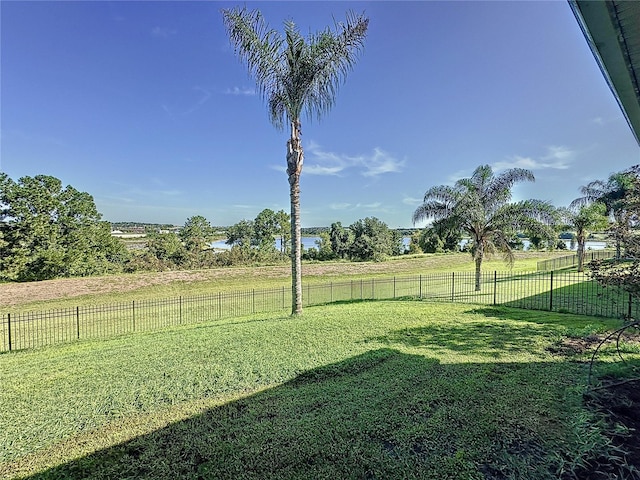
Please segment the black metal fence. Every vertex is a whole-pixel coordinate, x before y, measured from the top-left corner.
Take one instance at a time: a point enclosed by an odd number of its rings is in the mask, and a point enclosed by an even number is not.
[[[312,306],[344,301],[410,298],[442,302],[459,302],[509,306],[533,310],[542,310],[617,318],[624,317],[638,317],[639,307],[628,294],[617,288],[604,288],[580,272],[541,272],[521,274],[494,272],[481,274],[481,291],[475,291],[475,274],[464,272],[372,279],[320,284],[305,284],[303,290],[303,306]],[[291,289],[283,287],[274,289],[250,290],[155,300],[134,301],[95,306],[82,306],[44,311],[9,312],[0,315],[0,352],[25,349],[91,338],[105,338],[135,332],[151,331],[182,324],[193,324],[260,313],[289,311],[291,303]]]
[[[537,262],[537,271],[551,271],[578,266],[578,255],[576,254],[565,256]],[[615,250],[593,250],[585,252],[583,261],[586,263],[595,260],[601,260],[613,258],[615,255]]]

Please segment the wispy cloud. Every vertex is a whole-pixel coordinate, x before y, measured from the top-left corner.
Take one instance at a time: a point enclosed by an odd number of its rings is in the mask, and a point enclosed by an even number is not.
[[[411,206],[418,206],[422,204],[423,202],[423,198],[409,197],[404,197],[402,201],[403,204]]]
[[[227,88],[224,92],[224,94],[229,95],[251,96],[256,95],[256,93],[255,89],[248,88],[235,86],[235,87],[231,88]]]
[[[329,205],[329,208],[333,210],[347,210],[353,206],[351,203],[333,203]]]
[[[616,115],[618,116],[615,116],[604,118],[600,116],[596,117],[595,117],[590,121],[595,124],[600,126],[604,126],[613,122],[619,121],[619,120],[623,118],[621,115]]]
[[[571,161],[576,152],[564,146],[549,146],[548,149],[548,154],[542,158],[543,160],[555,162],[562,162]],[[562,166],[557,168],[567,168]]]
[[[387,173],[400,172],[404,166],[404,161],[399,160],[378,147],[374,148],[372,153],[355,156],[351,156],[323,150],[317,143],[311,142],[306,150],[307,156],[305,163],[304,171],[309,174],[314,175],[340,175],[349,169],[359,170],[360,175],[367,177],[375,177]]]
[[[492,166],[495,171],[504,170],[510,168],[523,168],[531,170],[550,169],[565,170],[569,168],[571,163],[575,157],[576,152],[564,146],[549,146],[545,154],[537,158],[531,157],[527,157],[516,155],[504,161],[492,163]]]
[[[114,186],[112,199],[118,199],[123,202],[128,202],[138,201],[143,198],[156,198],[165,196],[176,197],[183,195],[181,190],[169,188],[162,188],[168,186],[163,180],[157,177],[150,177],[147,182],[148,188],[143,187],[145,186],[134,185],[118,182],[111,182]]]
[[[357,203],[346,203],[348,202],[340,203],[331,203],[328,207],[332,210],[338,210],[342,211],[351,210],[359,210],[382,211],[386,211],[386,208],[382,208],[383,204],[380,202],[374,202],[369,204]]]
[[[310,165],[304,165],[304,172],[311,175],[338,175],[345,167],[339,166],[324,166],[316,164]]]
[[[399,161],[386,152],[378,148],[375,147],[373,155],[367,156],[362,156],[358,158],[359,162],[364,168],[362,175],[370,177],[388,173],[400,172],[404,165],[404,161]]]
[[[185,115],[191,114],[203,106],[211,97],[211,92],[204,88],[197,86],[193,87],[193,91],[199,92],[199,97],[195,103],[185,111],[182,113]]]
[[[154,37],[163,38],[168,38],[173,35],[177,34],[177,30],[166,27],[155,26],[151,31],[151,35]]]

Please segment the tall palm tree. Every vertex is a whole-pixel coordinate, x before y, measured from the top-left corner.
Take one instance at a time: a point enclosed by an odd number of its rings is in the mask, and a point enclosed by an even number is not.
[[[303,164],[304,154],[301,142],[301,114],[304,109],[309,118],[319,118],[329,110],[335,102],[338,88],[354,65],[358,54],[363,48],[368,26],[368,18],[348,12],[346,23],[335,24],[335,32],[328,29],[311,35],[305,39],[292,21],[286,21],[284,38],[278,31],[269,29],[259,10],[248,11],[244,8],[222,9],[223,19],[229,38],[241,60],[245,62],[251,75],[255,78],[258,90],[268,106],[271,122],[280,130],[287,124],[290,130],[290,137],[287,143],[287,172],[290,188],[292,255],[292,314],[302,314],[302,293],[300,229],[300,192],[299,183]]]
[[[451,225],[470,236],[472,244],[471,250],[475,263],[475,291],[481,290],[481,266],[484,258],[498,251],[502,252],[506,261],[512,266],[514,258],[510,243],[520,230],[550,240],[555,236],[551,226],[555,221],[555,210],[550,203],[538,200],[529,200],[511,203],[511,188],[517,183],[524,181],[534,181],[534,174],[527,169],[512,168],[495,176],[489,164],[477,168],[470,178],[464,178],[457,181],[454,186],[441,185],[430,188],[425,194],[423,204],[417,208],[413,215],[414,224],[419,221],[432,218],[436,221],[445,220]]]

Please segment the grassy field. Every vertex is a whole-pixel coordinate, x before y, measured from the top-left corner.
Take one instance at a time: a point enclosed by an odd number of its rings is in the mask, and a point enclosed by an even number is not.
[[[264,315],[127,336],[0,355],[0,476],[8,478],[58,479],[175,478],[247,479],[254,478],[403,478],[454,479],[515,478],[525,479],[568,478],[582,467],[616,453],[605,433],[606,426],[581,402],[587,376],[583,355],[558,354],[566,339],[580,339],[614,328],[620,322],[590,317],[469,305],[398,301],[376,301],[307,308],[303,317]],[[599,371],[618,368],[606,350],[600,358]],[[636,347],[629,346],[627,358],[632,364],[640,358]]]
[[[291,271],[288,264],[271,266],[247,267],[230,267],[193,271],[125,274],[100,277],[62,279],[24,284],[6,283],[0,285],[0,310],[8,311],[13,310],[29,311],[133,301],[182,296],[189,296],[249,289],[260,289],[289,287]],[[303,283],[312,285],[332,281],[336,282],[354,279],[452,272],[472,272],[475,266],[469,253],[452,254],[431,254],[396,257],[384,262],[323,262],[303,264]],[[518,252],[512,272],[531,272],[536,270],[537,261],[565,255],[569,252]],[[483,272],[510,270],[499,256],[483,262]]]

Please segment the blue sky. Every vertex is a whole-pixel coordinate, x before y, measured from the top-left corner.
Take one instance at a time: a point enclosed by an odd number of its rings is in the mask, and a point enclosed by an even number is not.
[[[516,187],[513,199],[539,198],[563,207],[579,195],[580,186],[640,162],[640,151],[601,73],[565,0],[545,2],[246,2],[247,8],[259,8],[271,26],[281,30],[284,19],[293,19],[304,33],[321,29],[344,17],[347,9],[365,13],[371,20],[364,51],[338,94],[335,107],[319,121],[303,119],[302,132],[306,158],[301,181],[302,226],[326,226],[338,220],[345,225],[372,215],[395,227],[411,227],[411,216],[428,188],[469,176],[478,165],[489,164],[496,170],[513,167],[530,168],[537,182]],[[287,132],[275,130],[244,66],[235,56],[224,31],[220,9],[239,5],[232,2],[125,2],[1,1],[1,12],[1,170],[14,179],[45,173],[92,195],[105,220],[183,224],[189,216],[204,215],[213,225],[229,225],[255,217],[263,208],[290,211],[285,164]]]

